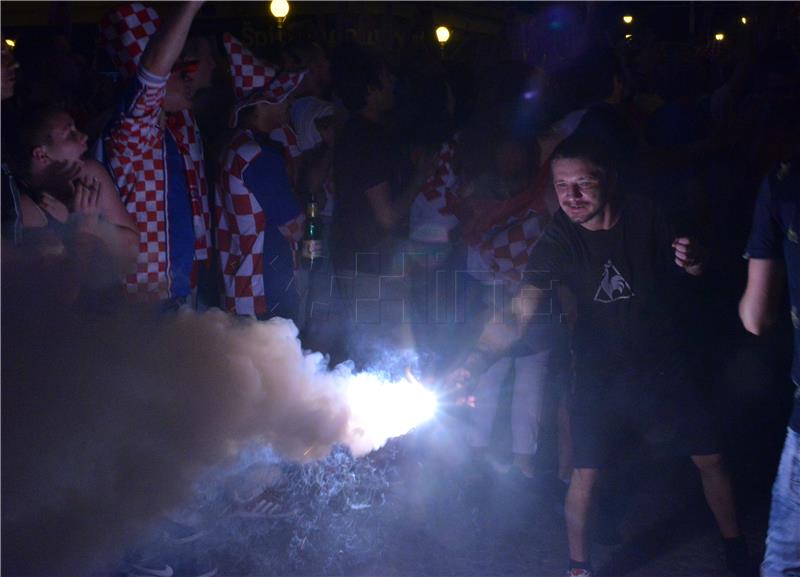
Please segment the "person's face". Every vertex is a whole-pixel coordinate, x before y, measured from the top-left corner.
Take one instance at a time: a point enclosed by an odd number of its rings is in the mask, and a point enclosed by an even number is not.
[[[589,225],[603,217],[603,212],[607,205],[613,184],[602,169],[589,161],[578,158],[566,158],[553,161],[552,166],[553,181],[560,206],[572,222],[583,225]]]
[[[198,50],[197,61],[198,67],[191,77],[191,95],[193,96],[198,91],[211,86],[213,74],[216,67],[216,62],[212,55],[208,39],[204,38],[198,42]]]
[[[330,61],[324,53],[321,53],[311,64],[309,67],[309,76],[313,78],[313,82],[316,89],[317,95],[322,95],[327,92],[331,84]]]
[[[191,98],[192,94],[192,84],[191,80],[186,78],[181,73],[173,72],[169,77],[166,88],[166,93],[164,103],[164,110],[167,112],[177,112],[183,110],[190,109],[192,104]]]
[[[4,43],[2,47],[1,59],[0,60],[2,68],[2,84],[0,88],[3,100],[12,97],[14,93],[16,78],[16,69],[19,67],[14,58],[13,53],[9,47]]]
[[[79,161],[87,149],[87,136],[76,128],[74,121],[68,113],[59,113],[51,119],[50,142],[41,147],[50,162],[70,162]]]
[[[330,148],[334,148],[335,134],[335,119],[334,115],[331,115],[315,119],[315,125],[324,143]]]
[[[256,127],[258,131],[267,134],[273,130],[280,127],[281,125],[289,123],[289,113],[290,99],[288,98],[277,104],[273,104],[262,102],[257,104]]]

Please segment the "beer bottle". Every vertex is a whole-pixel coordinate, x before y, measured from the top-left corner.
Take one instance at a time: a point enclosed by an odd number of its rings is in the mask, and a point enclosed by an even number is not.
[[[305,231],[302,243],[302,257],[311,261],[322,256],[323,256],[323,247],[321,222],[318,213],[318,205],[314,196],[312,196],[307,205],[305,227]]]

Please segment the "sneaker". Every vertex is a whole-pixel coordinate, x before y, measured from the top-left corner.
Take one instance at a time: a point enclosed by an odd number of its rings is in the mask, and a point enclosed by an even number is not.
[[[566,577],[593,577],[592,571],[584,569],[578,569],[572,568],[566,573]]]
[[[244,498],[234,491],[234,504],[230,511],[232,515],[244,518],[271,518],[276,519],[290,517],[294,515],[296,511],[285,506],[282,496],[278,491],[269,488],[254,497],[250,498],[246,497]]]

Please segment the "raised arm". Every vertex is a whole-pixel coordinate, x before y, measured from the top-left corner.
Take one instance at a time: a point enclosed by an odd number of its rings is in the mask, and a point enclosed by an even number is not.
[[[746,288],[739,305],[739,316],[746,330],[756,335],[760,335],[777,321],[779,313],[780,296],[785,282],[785,271],[783,261],[775,259],[762,259],[750,258],[748,266],[748,278]]]
[[[149,42],[141,60],[141,66],[151,74],[162,77],[169,75],[185,44],[194,17],[203,5],[202,1],[193,0],[180,3],[180,7],[176,13],[166,21]]]

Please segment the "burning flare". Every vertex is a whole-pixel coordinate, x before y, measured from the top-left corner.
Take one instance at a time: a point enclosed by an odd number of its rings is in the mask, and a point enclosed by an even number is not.
[[[432,418],[436,414],[437,400],[433,392],[425,388],[407,368],[406,378],[396,381],[389,381],[373,373],[361,373],[353,375],[345,384],[345,394],[350,411],[349,428],[349,438],[345,441],[355,455],[362,455],[380,447],[390,438],[401,436]]]

